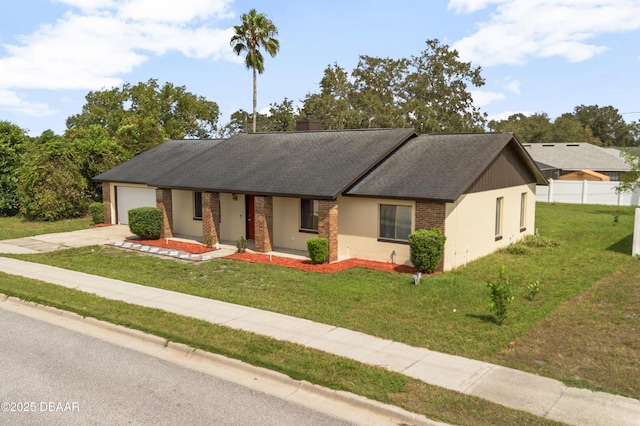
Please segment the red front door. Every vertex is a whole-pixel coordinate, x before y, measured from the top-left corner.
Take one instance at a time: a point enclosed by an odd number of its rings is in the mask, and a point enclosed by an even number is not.
[[[255,227],[254,214],[255,210],[254,195],[245,195],[246,217],[246,235],[248,240],[255,240]]]

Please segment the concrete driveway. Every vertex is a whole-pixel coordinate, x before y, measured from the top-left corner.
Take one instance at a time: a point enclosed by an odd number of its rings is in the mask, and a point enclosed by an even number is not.
[[[0,241],[0,254],[4,253],[23,254],[34,254],[84,246],[99,245],[121,241],[133,235],[127,225],[112,225],[114,226],[97,227],[81,230],[68,232],[47,234],[21,238]]]

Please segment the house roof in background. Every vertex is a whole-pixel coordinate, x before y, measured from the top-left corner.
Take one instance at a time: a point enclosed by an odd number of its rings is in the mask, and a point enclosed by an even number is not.
[[[346,192],[347,195],[372,196],[437,200],[452,202],[468,190],[475,181],[489,166],[510,142],[520,154],[522,159],[535,176],[538,183],[547,184],[534,162],[511,133],[475,134],[444,134],[422,135],[409,141],[400,148],[389,158]]]
[[[532,143],[523,145],[535,161],[547,164],[566,171],[577,171],[581,170],[606,171],[616,172],[629,171],[630,167],[620,155],[619,151],[614,151],[606,149],[587,143]]]
[[[95,177],[94,180],[101,181],[107,181],[129,183],[146,184],[169,169],[173,169],[188,160],[200,155],[214,146],[222,142],[222,139],[194,140],[169,140],[134,157],[128,161],[121,164]]]
[[[417,135],[414,129],[365,129],[361,130],[257,133],[236,135],[171,169],[165,168],[164,172],[147,181],[148,185],[167,188],[205,190],[217,192],[233,192],[253,194],[324,198],[335,198],[407,140]]]

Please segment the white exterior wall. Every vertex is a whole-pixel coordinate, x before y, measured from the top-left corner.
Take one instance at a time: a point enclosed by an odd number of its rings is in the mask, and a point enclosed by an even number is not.
[[[221,211],[220,235],[220,240],[229,243],[235,243],[241,236],[246,238],[245,198],[244,194],[236,194],[236,200],[234,200],[232,194],[228,193],[220,193],[220,207]]]
[[[307,249],[307,242],[310,238],[314,238],[318,237],[318,233],[300,232],[300,221],[301,215],[300,206],[301,200],[298,198],[273,197],[273,244],[274,248],[283,248],[306,251]]]
[[[194,219],[194,191],[178,190],[172,190],[173,229],[174,236],[175,235],[200,241],[202,238],[202,221]]]
[[[400,264],[410,264],[410,252],[408,244],[378,241],[380,204],[403,205],[412,207],[412,231],[415,230],[415,202],[408,200],[395,200],[368,198],[346,197],[341,196],[338,200],[338,227],[339,231],[338,246],[338,259],[357,258],[386,262],[391,261],[392,254],[395,250],[395,263]]]
[[[444,269],[448,270],[463,266],[468,262],[489,254],[496,250],[520,239],[526,235],[534,233],[535,219],[535,184],[515,187],[462,195],[455,203],[447,204],[445,227],[445,234],[447,238],[445,245]],[[503,216],[502,239],[495,240],[496,202],[497,197],[503,197]],[[526,229],[521,232],[520,227],[521,194],[527,192],[526,221]]]

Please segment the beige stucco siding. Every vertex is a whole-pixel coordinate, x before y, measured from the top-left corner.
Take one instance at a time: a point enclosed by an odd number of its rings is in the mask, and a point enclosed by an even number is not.
[[[447,204],[447,216],[445,224],[445,234],[447,238],[445,245],[445,256],[444,269],[449,270],[464,265],[468,262],[489,254],[496,250],[520,239],[525,235],[534,233],[535,217],[535,185],[524,185],[516,187],[463,195],[454,203]],[[503,215],[502,238],[497,240],[495,236],[496,208],[496,200],[499,196],[504,198]],[[527,193],[526,212],[526,230],[520,230],[521,193]]]
[[[413,214],[412,221],[412,231],[415,226],[415,202],[407,200],[395,200],[368,198],[346,197],[339,197],[338,218],[339,237],[338,242],[338,259],[353,258],[359,258],[387,262],[391,260],[392,253],[395,252],[395,259],[397,264],[410,264],[410,254],[408,244],[378,241],[380,204],[403,205],[412,207]]]
[[[273,230],[274,248],[283,248],[306,251],[307,249],[307,241],[311,238],[318,237],[318,233],[300,232],[300,219],[301,215],[300,208],[301,199],[296,198],[273,197]]]
[[[194,219],[194,191],[176,190],[172,190],[173,229],[174,235],[198,240],[202,240],[202,221]]]
[[[235,243],[241,236],[246,238],[245,196],[237,193],[235,201],[232,194],[228,193],[220,193],[220,237],[221,241]]]

